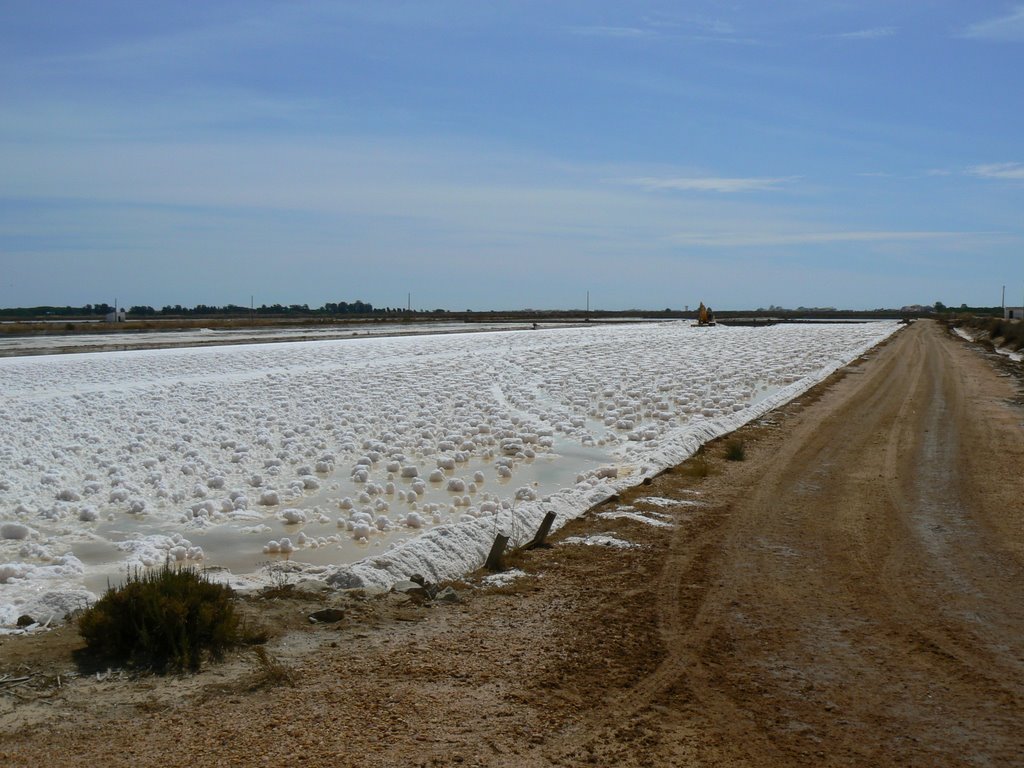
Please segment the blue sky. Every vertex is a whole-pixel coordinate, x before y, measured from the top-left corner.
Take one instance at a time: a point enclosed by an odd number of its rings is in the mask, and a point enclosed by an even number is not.
[[[590,290],[592,306],[606,309],[683,307],[703,300],[720,309],[775,305],[867,308],[929,302],[997,304],[1002,284],[1018,305],[1024,293],[1024,115],[1024,3],[878,0],[484,2],[480,0],[228,2],[0,2],[0,306],[113,302],[128,304],[320,303],[356,299],[387,305],[452,309],[582,307]]]

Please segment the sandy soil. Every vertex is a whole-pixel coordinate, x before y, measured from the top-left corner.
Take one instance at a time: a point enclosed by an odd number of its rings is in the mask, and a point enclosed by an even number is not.
[[[167,677],[79,669],[70,658],[77,641],[73,629],[0,643],[0,765],[206,766],[298,765],[661,766],[1024,766],[1024,420],[1019,383],[993,360],[932,323],[919,322],[797,401],[741,431],[748,458],[736,463],[723,459],[724,444],[572,522],[554,538],[606,532],[642,546],[630,549],[564,544],[514,556],[527,575],[499,589],[459,583],[460,604],[417,603],[402,595],[304,594],[302,584],[244,606],[276,635],[259,651],[244,649],[197,676]],[[599,516],[625,503],[671,516],[671,528]],[[337,624],[310,625],[305,614],[329,605],[347,613]],[[653,496],[676,500],[666,507],[640,500]]]

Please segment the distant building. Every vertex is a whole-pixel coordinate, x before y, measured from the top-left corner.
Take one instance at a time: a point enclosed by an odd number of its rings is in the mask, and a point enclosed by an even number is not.
[[[1004,307],[1004,319],[1024,319],[1024,307]]]
[[[107,313],[105,317],[106,322],[126,322],[126,310],[122,308]]]

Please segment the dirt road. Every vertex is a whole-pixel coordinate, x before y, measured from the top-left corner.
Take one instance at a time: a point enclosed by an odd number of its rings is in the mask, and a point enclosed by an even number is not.
[[[564,544],[518,557],[528,575],[505,587],[477,590],[459,584],[467,599],[459,605],[413,604],[395,596],[326,598],[349,612],[347,621],[328,627],[304,626],[302,600],[275,602],[273,620],[286,628],[270,645],[274,668],[246,653],[196,678],[74,679],[58,688],[47,682],[0,700],[0,763],[7,765],[71,764],[146,765],[276,765],[697,766],[1023,766],[1024,758],[1024,419],[1017,382],[935,324],[919,322],[799,401],[742,430],[748,460],[727,463],[719,447],[573,522],[559,536],[609,533],[639,546],[629,549]],[[0,668],[50,681],[74,636],[0,647]],[[656,521],[667,514],[671,527],[614,517],[624,504]]]

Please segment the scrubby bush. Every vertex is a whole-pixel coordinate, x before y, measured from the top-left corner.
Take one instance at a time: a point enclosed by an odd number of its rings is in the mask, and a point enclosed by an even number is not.
[[[78,626],[89,654],[126,664],[150,666],[159,671],[198,669],[206,652],[216,658],[239,639],[239,623],[232,601],[232,590],[228,587],[210,582],[205,575],[192,568],[173,568],[167,563],[161,570],[130,574],[122,586],[108,589],[102,598],[80,616]]]
[[[991,319],[987,324],[987,329],[989,333],[989,337],[994,340],[999,338],[1003,339],[1005,345],[1018,349],[1024,346],[1024,323],[1018,320]]]
[[[730,461],[744,461],[746,457],[745,452],[745,444],[743,440],[739,439],[733,439],[726,442],[725,447],[725,458]]]

